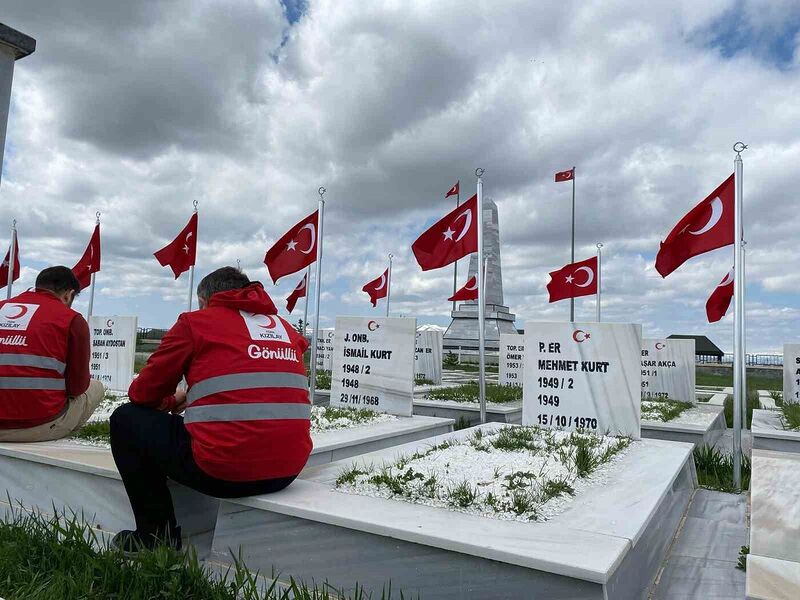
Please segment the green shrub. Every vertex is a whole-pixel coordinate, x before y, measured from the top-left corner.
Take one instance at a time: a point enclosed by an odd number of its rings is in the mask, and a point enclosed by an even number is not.
[[[747,395],[747,404],[746,427],[750,428],[752,420],[752,413],[754,409],[760,409],[761,405],[759,400],[757,391],[750,390]],[[733,396],[728,395],[725,400],[724,409],[725,417],[728,428],[733,428]]]
[[[693,452],[699,486],[720,491],[737,493],[749,489],[751,473],[751,460],[747,455],[741,454],[741,489],[736,488],[733,481],[733,456],[709,446],[696,446]]]

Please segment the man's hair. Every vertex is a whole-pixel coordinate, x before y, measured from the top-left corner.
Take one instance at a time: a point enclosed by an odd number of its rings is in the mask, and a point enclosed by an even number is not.
[[[241,271],[233,267],[228,266],[217,269],[205,276],[200,282],[197,288],[197,296],[203,298],[207,301],[216,293],[231,290],[244,288],[251,283],[248,277]]]
[[[48,290],[59,294],[69,290],[73,290],[77,296],[81,292],[81,284],[71,269],[65,266],[52,266],[41,271],[37,277],[35,284],[35,288]]]

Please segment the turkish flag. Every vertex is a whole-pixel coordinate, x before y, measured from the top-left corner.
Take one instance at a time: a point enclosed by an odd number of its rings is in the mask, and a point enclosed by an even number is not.
[[[99,223],[97,223],[84,254],[72,270],[79,282],[82,290],[89,286],[91,282],[91,274],[100,271],[101,259],[100,226]]]
[[[316,261],[317,249],[318,213],[317,210],[295,225],[285,234],[267,251],[264,260],[274,284],[282,277],[297,272]]]
[[[306,297],[307,293],[307,274],[306,274],[287,298],[287,311],[291,314],[297,302],[300,298]]]
[[[445,198],[447,198],[454,195],[458,195],[459,193],[459,181],[457,181],[450,189],[447,193],[446,192]]]
[[[477,239],[478,235],[477,226],[478,219],[477,210],[477,194],[472,197],[437,222],[421,235],[412,245],[412,250],[418,263],[423,271],[444,267],[469,254],[477,252],[478,248]]]
[[[569,181],[574,179],[574,168],[566,171],[560,172],[555,173],[554,182],[560,182]]]
[[[680,220],[662,243],[656,258],[656,269],[664,278],[690,258],[734,243],[734,175],[732,175]]]
[[[388,267],[382,275],[363,286],[362,291],[366,292],[370,297],[371,302],[374,308],[376,306],[379,299],[387,297],[390,284]]]
[[[184,229],[178,235],[172,242],[154,254],[159,263],[163,266],[170,266],[174,274],[176,279],[183,273],[189,270],[190,267],[195,265],[196,258],[198,223],[198,214],[195,211]]]
[[[548,302],[552,303],[564,299],[592,295],[597,293],[597,257],[595,256],[589,259],[567,265],[561,269],[550,273],[551,281],[546,285],[550,298]]]
[[[730,305],[734,292],[734,269],[732,268],[712,293],[706,304],[706,312],[709,323],[714,323],[722,319],[725,315]]]
[[[460,301],[477,300],[478,298],[477,276],[473,276],[468,279],[465,285],[461,288],[452,296],[447,301]]]
[[[6,287],[9,283],[8,279],[10,259],[10,247],[0,267],[0,289]],[[20,278],[20,265],[18,240],[16,236],[14,236],[14,252],[15,256],[12,283]]]

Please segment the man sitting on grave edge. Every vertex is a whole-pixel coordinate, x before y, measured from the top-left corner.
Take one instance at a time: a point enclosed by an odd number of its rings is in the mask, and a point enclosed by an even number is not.
[[[0,442],[35,442],[55,440],[65,437],[85,424],[104,397],[104,388],[99,381],[91,380],[89,371],[90,343],[89,327],[83,316],[70,307],[82,288],[73,271],[64,266],[53,266],[40,271],[34,288],[0,303]]]
[[[306,339],[277,314],[277,309],[259,282],[251,282],[240,270],[226,266],[207,275],[197,287],[200,310],[182,314],[129,388],[130,403],[119,407],[110,418],[112,452],[130,500],[136,523],[136,530],[119,532],[111,543],[129,553],[163,543],[181,548],[180,530],[167,484],[168,478],[206,494],[224,499],[277,492],[288,486],[302,470],[311,452],[309,392],[303,356],[309,345]],[[184,376],[189,390],[178,388]]]

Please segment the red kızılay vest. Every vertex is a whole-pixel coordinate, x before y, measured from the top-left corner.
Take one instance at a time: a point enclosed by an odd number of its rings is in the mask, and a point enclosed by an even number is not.
[[[13,428],[13,421],[29,422],[39,420],[46,422],[55,418],[63,411],[66,401],[66,385],[65,376],[69,329],[71,323],[79,314],[45,291],[27,291],[9,300],[0,302],[0,421]]]
[[[192,332],[194,350],[190,367],[186,376],[188,387],[184,422],[191,437],[193,456],[199,467],[212,477],[230,481],[253,481],[298,475],[305,465],[313,446],[310,434],[310,405],[307,379],[302,356],[307,347],[307,341],[285,321],[276,315],[255,314],[222,306],[211,307],[184,315]]]

